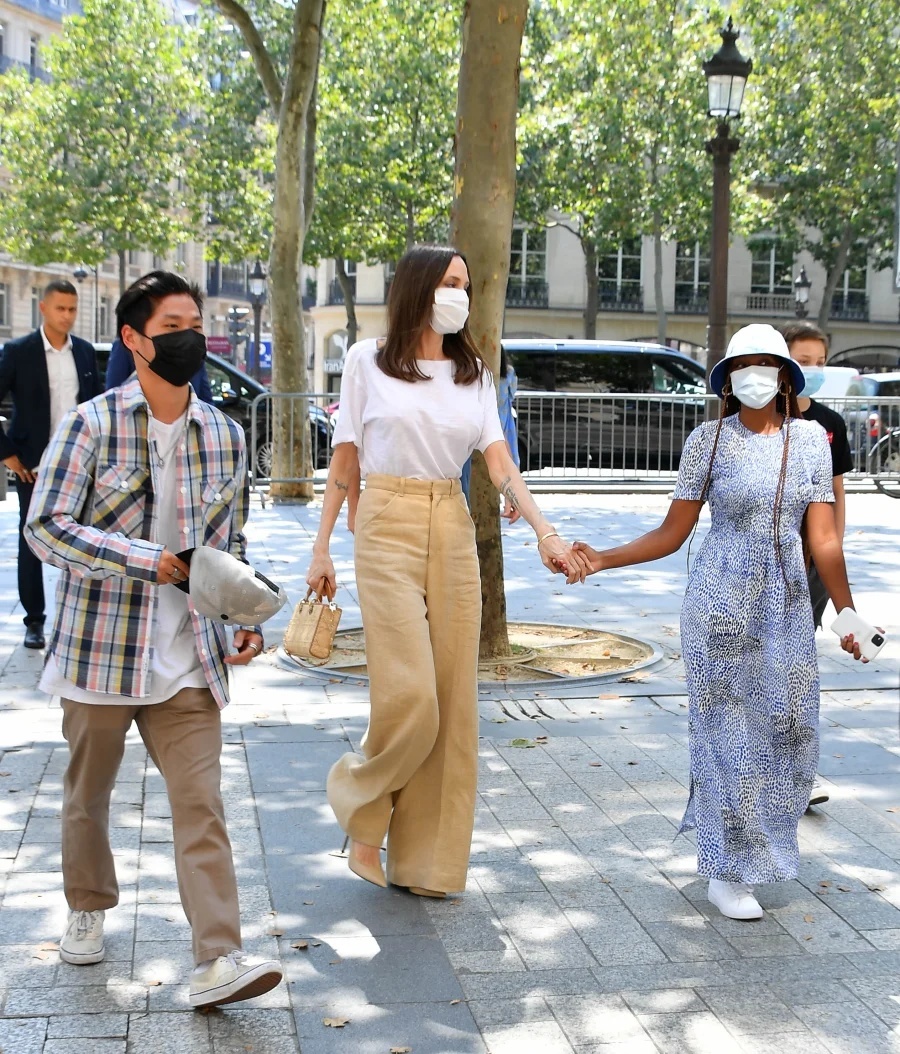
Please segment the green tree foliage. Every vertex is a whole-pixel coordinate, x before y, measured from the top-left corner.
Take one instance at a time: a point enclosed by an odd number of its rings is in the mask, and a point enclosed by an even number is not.
[[[409,0],[331,0],[324,41],[319,86],[316,204],[306,250],[307,259],[335,257],[341,260],[396,260],[409,246],[420,241],[446,239],[453,188],[453,104],[459,61],[459,9],[441,0],[417,0],[415,18],[411,18]],[[350,330],[354,328],[351,286],[344,282]]]
[[[188,117],[194,100],[193,83],[182,64],[177,33],[158,0],[84,0],[83,15],[67,19],[64,32],[49,42],[44,52],[49,84],[10,74],[0,79],[0,110],[4,121],[0,157],[8,172],[8,184],[0,198],[0,239],[10,254],[36,264],[58,262],[98,264],[112,253],[143,249],[164,253],[188,235],[189,222],[183,194]]]
[[[533,7],[524,55],[518,212],[521,218],[540,224],[552,214],[579,238],[584,252],[588,295],[584,334],[595,335],[598,304],[597,265],[599,257],[641,234],[654,234],[657,243],[656,298],[661,312],[661,240],[705,240],[708,236],[709,198],[698,190],[709,182],[709,167],[701,146],[709,134],[701,64],[722,15],[716,5],[700,7],[686,0],[545,0]]]
[[[197,44],[189,58],[198,84],[198,98],[192,121],[193,140],[187,159],[194,223],[204,234],[208,257],[229,262],[268,257],[272,231],[272,204],[277,130],[267,100],[243,39],[233,26],[208,9],[201,9],[198,21]],[[289,40],[289,25],[283,25],[283,18],[272,27],[273,51],[285,51]]]
[[[807,249],[824,267],[828,276],[819,319],[820,326],[827,323],[832,296],[850,256],[867,256],[876,268],[889,265],[897,167],[897,144],[900,137],[900,48],[897,41],[898,11],[893,0],[874,0],[864,5],[851,0],[831,0],[826,4],[793,0],[744,0],[739,12],[750,38],[754,69],[748,92],[748,126],[745,137],[753,163],[748,176],[758,193],[747,228],[777,233],[794,248]]]

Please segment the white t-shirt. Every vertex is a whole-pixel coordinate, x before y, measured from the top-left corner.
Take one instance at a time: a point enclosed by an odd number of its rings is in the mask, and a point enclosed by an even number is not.
[[[374,338],[355,343],[346,354],[340,394],[340,411],[331,446],[352,442],[358,447],[362,478],[375,473],[418,479],[458,479],[465,463],[475,448],[483,452],[492,443],[505,440],[498,414],[496,392],[490,372],[486,370],[482,382],[455,385],[453,360],[417,360],[418,369],[432,380],[410,383],[384,374],[375,363],[378,342]]]
[[[135,705],[151,705],[164,702],[185,687],[206,688],[208,684],[198,654],[188,606],[188,595],[170,584],[157,587],[150,672],[150,695],[134,699]],[[165,424],[151,417],[148,426],[149,453],[152,472],[156,516],[152,539],[176,554],[182,548],[178,522],[176,449],[185,431],[187,417],[187,412],[172,424]],[[49,656],[39,687],[45,692],[78,702],[121,705],[125,700],[120,696],[84,690],[62,676],[54,658]]]

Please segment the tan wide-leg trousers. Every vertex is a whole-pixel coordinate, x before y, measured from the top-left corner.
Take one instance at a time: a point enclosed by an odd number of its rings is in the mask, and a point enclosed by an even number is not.
[[[372,709],[362,755],[348,753],[332,767],[327,783],[328,799],[342,828],[355,841],[378,846],[388,833],[387,877],[394,884],[451,892],[464,890],[474,821],[477,769],[477,668],[481,610],[480,581],[473,524],[457,480],[425,481],[370,474],[358,506],[355,533],[356,578],[365,634]]]
[[[185,688],[163,703],[148,706],[86,704],[63,699],[63,734],[69,745],[70,759],[65,775],[62,817],[62,866],[65,893],[70,909],[89,911],[111,908],[118,903],[118,886],[108,832],[110,798],[124,752],[126,732],[135,720],[149,754],[164,778],[172,812],[175,862],[181,902],[192,929],[194,959],[198,964],[241,947],[238,895],[230,843],[227,833],[220,787],[221,722],[219,710],[209,689]]]

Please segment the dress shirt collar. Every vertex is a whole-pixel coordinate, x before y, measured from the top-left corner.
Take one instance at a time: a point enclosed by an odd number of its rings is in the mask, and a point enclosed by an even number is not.
[[[72,344],[71,335],[67,335],[65,343],[61,349],[55,349],[49,341],[43,326],[41,324],[40,332],[44,347],[45,352],[59,354],[66,352],[71,352],[72,348]]]

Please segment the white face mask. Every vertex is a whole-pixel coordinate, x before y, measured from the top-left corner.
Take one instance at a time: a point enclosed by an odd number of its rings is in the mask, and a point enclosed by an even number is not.
[[[465,290],[456,288],[444,287],[435,290],[434,303],[430,324],[432,329],[439,334],[444,335],[457,333],[465,326],[469,313],[469,299]]]
[[[779,369],[775,367],[750,366],[732,372],[730,376],[731,387],[734,395],[745,407],[756,409],[762,409],[774,399],[779,389]]]

